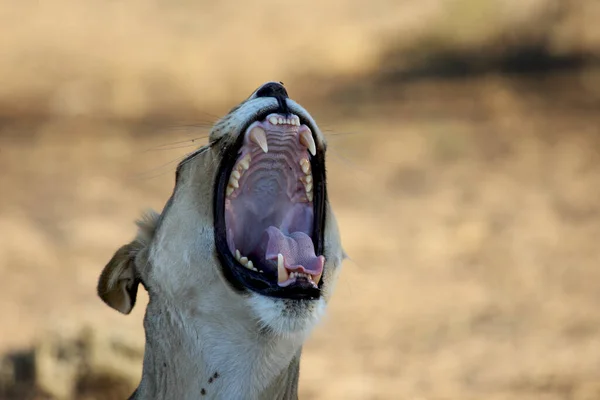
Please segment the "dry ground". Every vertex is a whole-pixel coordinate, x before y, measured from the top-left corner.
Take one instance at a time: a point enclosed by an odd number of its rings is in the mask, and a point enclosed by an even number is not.
[[[520,79],[489,77],[450,82],[426,82],[383,90],[365,100],[334,104],[306,103],[329,135],[331,153],[329,157],[330,194],[352,262],[346,262],[328,317],[306,346],[301,373],[302,399],[569,399],[600,399],[600,246],[600,131],[599,97],[585,90],[599,75],[587,73]],[[0,316],[0,351],[26,346],[50,326],[62,329],[81,324],[122,332],[143,341],[141,326],[145,295],[132,316],[122,316],[104,306],[93,292],[98,274],[115,249],[134,235],[133,221],[145,206],[160,209],[172,190],[175,163],[168,164],[198,144],[185,141],[205,134],[204,127],[181,129],[164,126],[72,118],[3,120],[0,129],[0,233]]]

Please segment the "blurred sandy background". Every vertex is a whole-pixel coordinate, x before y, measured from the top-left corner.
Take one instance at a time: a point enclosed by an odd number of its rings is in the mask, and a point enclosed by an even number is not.
[[[203,143],[211,123],[265,81],[278,80],[315,116],[330,139],[329,169],[330,195],[351,261],[346,262],[327,318],[305,347],[301,373],[301,399],[544,399],[600,400],[600,18],[600,3],[595,0],[337,0],[284,3],[277,1],[58,0],[43,2],[4,0],[0,2],[0,348],[0,399],[124,399],[138,382],[141,365],[142,319],[147,297],[142,292],[132,315],[124,317],[109,309],[95,295],[96,278],[115,250],[134,235],[133,221],[147,206],[160,210],[172,190],[176,161]]]

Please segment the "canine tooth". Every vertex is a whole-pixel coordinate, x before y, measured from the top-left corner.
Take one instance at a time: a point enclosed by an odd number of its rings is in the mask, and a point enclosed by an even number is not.
[[[321,273],[313,277],[312,280],[315,284],[315,286],[316,284],[317,286],[320,281],[322,276],[322,271]]]
[[[289,278],[289,274],[284,265],[284,259],[283,255],[279,252],[277,261],[278,267],[278,282],[281,283],[287,281]]]
[[[268,147],[266,134],[265,130],[258,126],[255,126],[249,134],[250,135],[250,139],[262,149],[264,153],[268,153]]]
[[[236,248],[235,255],[236,259],[239,261],[241,257],[241,254],[239,250],[237,249]]]
[[[307,147],[310,153],[314,156],[316,155],[316,146],[314,140],[310,131],[306,130],[300,133],[300,143]]]
[[[273,116],[272,115],[269,119],[269,121],[272,125],[276,125],[278,124],[278,120],[277,117]]]
[[[227,186],[226,191],[226,195],[227,197],[231,195],[233,193],[234,189],[233,187],[229,186]]]

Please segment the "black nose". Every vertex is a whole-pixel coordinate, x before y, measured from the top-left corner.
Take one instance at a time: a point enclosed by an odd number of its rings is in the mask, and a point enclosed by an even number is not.
[[[265,84],[256,91],[256,97],[276,97],[289,98],[288,94],[282,83],[270,82]]]
[[[277,112],[285,115],[290,113],[286,101],[289,97],[288,94],[282,83],[270,82],[265,84],[256,91],[256,97],[274,97],[277,101],[279,106]]]

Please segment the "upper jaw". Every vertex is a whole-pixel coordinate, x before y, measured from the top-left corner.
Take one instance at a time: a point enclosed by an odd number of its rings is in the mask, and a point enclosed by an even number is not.
[[[323,254],[323,235],[325,216],[326,188],[325,184],[324,147],[318,127],[311,116],[301,106],[289,99],[287,103],[291,114],[286,117],[277,113],[277,101],[271,98],[256,98],[243,103],[232,115],[235,124],[241,127],[234,140],[225,150],[217,173],[214,210],[215,226],[215,239],[218,255],[222,265],[222,271],[230,284],[239,291],[244,292],[248,289],[264,296],[297,299],[318,299],[321,295],[322,277],[325,261]],[[238,151],[249,140],[248,136],[253,127],[265,123],[285,129],[295,129],[299,137],[303,133],[310,168],[313,174],[313,180],[310,195],[313,202],[314,217],[310,234],[316,255],[320,262],[320,267],[312,271],[301,265],[289,265],[281,260],[281,254],[270,254],[266,259],[275,265],[275,274],[259,274],[255,264],[250,263],[228,243],[224,212],[225,201],[233,194],[231,178],[236,166],[240,163]],[[286,265],[283,273],[287,273],[287,279],[281,280],[282,264]],[[312,133],[309,140],[305,130]],[[261,141],[253,140],[259,146]]]

